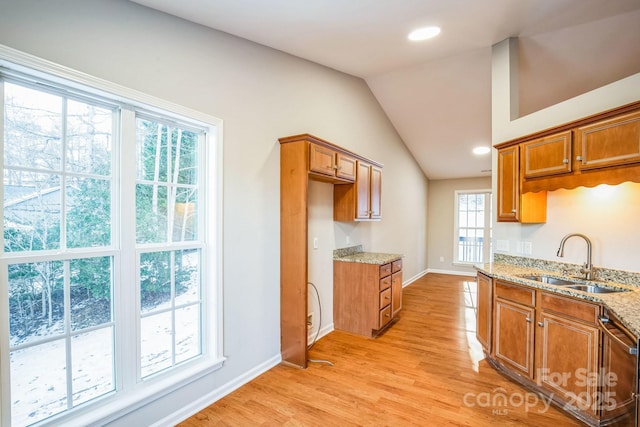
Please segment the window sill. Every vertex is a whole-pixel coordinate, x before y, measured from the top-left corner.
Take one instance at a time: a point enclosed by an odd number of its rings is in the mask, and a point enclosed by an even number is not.
[[[164,379],[150,379],[142,382],[149,382],[150,384],[141,387],[137,390],[130,393],[120,392],[116,399],[114,394],[103,398],[103,403],[90,404],[76,411],[57,418],[49,418],[36,425],[59,426],[101,426],[114,421],[123,416],[149,404],[221,368],[225,361],[225,357],[198,363]]]

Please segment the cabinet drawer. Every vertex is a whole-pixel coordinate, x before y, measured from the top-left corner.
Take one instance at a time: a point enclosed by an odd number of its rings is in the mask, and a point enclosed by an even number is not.
[[[391,276],[387,276],[387,277],[380,279],[379,284],[379,290],[382,291],[390,287],[391,285]]]
[[[379,308],[383,308],[390,304],[391,300],[391,288],[387,288],[387,289],[381,292],[380,293],[380,297]]]
[[[382,278],[390,275],[391,273],[391,263],[389,263],[380,266],[380,273],[379,277]]]
[[[495,291],[496,297],[520,303],[529,306],[535,306],[535,290],[517,285],[499,281],[496,281],[496,286]]]
[[[549,293],[543,292],[541,296],[541,306],[544,311],[557,313],[563,316],[580,320],[593,324],[597,324],[597,319],[600,312],[600,307],[597,305]]]
[[[402,268],[402,259],[398,259],[400,260],[393,261],[391,265],[391,269],[392,273],[395,273],[401,270]]]
[[[379,329],[385,326],[391,319],[391,307],[389,304],[388,306],[380,310],[379,319]]]

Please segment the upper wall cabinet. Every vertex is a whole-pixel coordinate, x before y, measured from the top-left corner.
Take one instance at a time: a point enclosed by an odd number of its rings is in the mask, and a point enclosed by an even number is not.
[[[381,201],[382,171],[381,166],[362,161],[357,161],[357,169],[355,184],[338,185],[334,186],[334,221],[356,221],[377,220],[381,220]]]
[[[598,168],[616,166],[640,162],[640,111],[627,114],[580,127],[576,131],[576,138],[578,149],[576,160],[580,170],[586,170]]]
[[[534,193],[522,193],[521,188],[519,147],[516,145],[498,149],[497,200],[498,209],[497,216],[497,222],[542,223],[546,222],[546,192]]]
[[[546,191],[575,188],[580,186],[591,187],[603,184],[615,185],[627,181],[640,182],[640,101],[533,134],[497,145],[498,153],[498,221],[515,221],[526,222],[518,215],[520,211],[525,212],[523,206],[517,207],[518,203],[522,204],[524,199],[534,197],[539,204],[544,197],[546,211]],[[515,166],[509,159],[500,156],[509,155],[507,149],[518,149],[519,157]],[[520,175],[512,184],[508,181],[514,174],[514,166]],[[508,199],[515,196],[515,190],[520,192],[518,198]],[[509,214],[508,207],[515,211]]]
[[[522,152],[523,164],[523,175],[525,179],[529,178],[546,176],[558,174],[568,173],[572,171],[571,163],[572,153],[572,131],[568,131],[540,138],[520,144],[520,148]]]
[[[326,146],[313,143],[309,144],[309,169],[310,173],[320,174],[329,177],[335,177],[353,182],[355,179],[356,173],[355,169],[356,159],[348,154],[338,151]]]

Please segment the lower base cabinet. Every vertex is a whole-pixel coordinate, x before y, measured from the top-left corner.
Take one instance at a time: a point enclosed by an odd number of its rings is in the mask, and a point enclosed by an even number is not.
[[[478,325],[477,334],[490,364],[499,371],[537,393],[544,394],[563,409],[589,425],[596,426],[607,425],[623,427],[636,426],[635,420],[637,383],[636,372],[637,358],[629,352],[637,343],[637,337],[619,336],[608,339],[602,323],[603,309],[599,304],[498,279],[491,279],[492,288],[490,292],[484,286],[488,277],[478,273],[477,317],[484,322]],[[492,306],[490,322],[481,316],[481,309]],[[492,331],[491,346],[485,345],[480,338],[486,337],[486,331]]]
[[[528,307],[502,300],[498,298],[495,303],[495,328],[494,357],[526,377],[533,379],[534,375],[533,365],[534,357],[534,324],[531,322],[534,317],[534,308]]]
[[[335,329],[349,332],[373,338],[389,325],[393,319],[397,317],[402,307],[402,259],[380,265],[354,262],[334,261],[334,325]]]
[[[541,291],[541,311],[538,324],[539,334],[539,349],[537,381],[546,389],[559,396],[573,408],[597,418],[603,403],[599,389],[600,343],[600,331],[596,322],[601,308],[597,305],[547,293]]]

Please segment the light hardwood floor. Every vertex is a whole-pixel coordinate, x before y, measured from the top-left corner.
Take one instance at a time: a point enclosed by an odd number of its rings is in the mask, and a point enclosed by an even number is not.
[[[318,341],[310,351],[309,359],[329,359],[335,366],[312,363],[306,371],[279,365],[180,424],[181,427],[208,426],[407,426],[577,426],[584,425],[552,406],[547,408],[542,399],[503,377],[482,360],[482,351],[475,337],[475,278],[430,273],[403,289],[403,309],[397,322],[377,339],[369,339],[338,331],[332,332]]]

